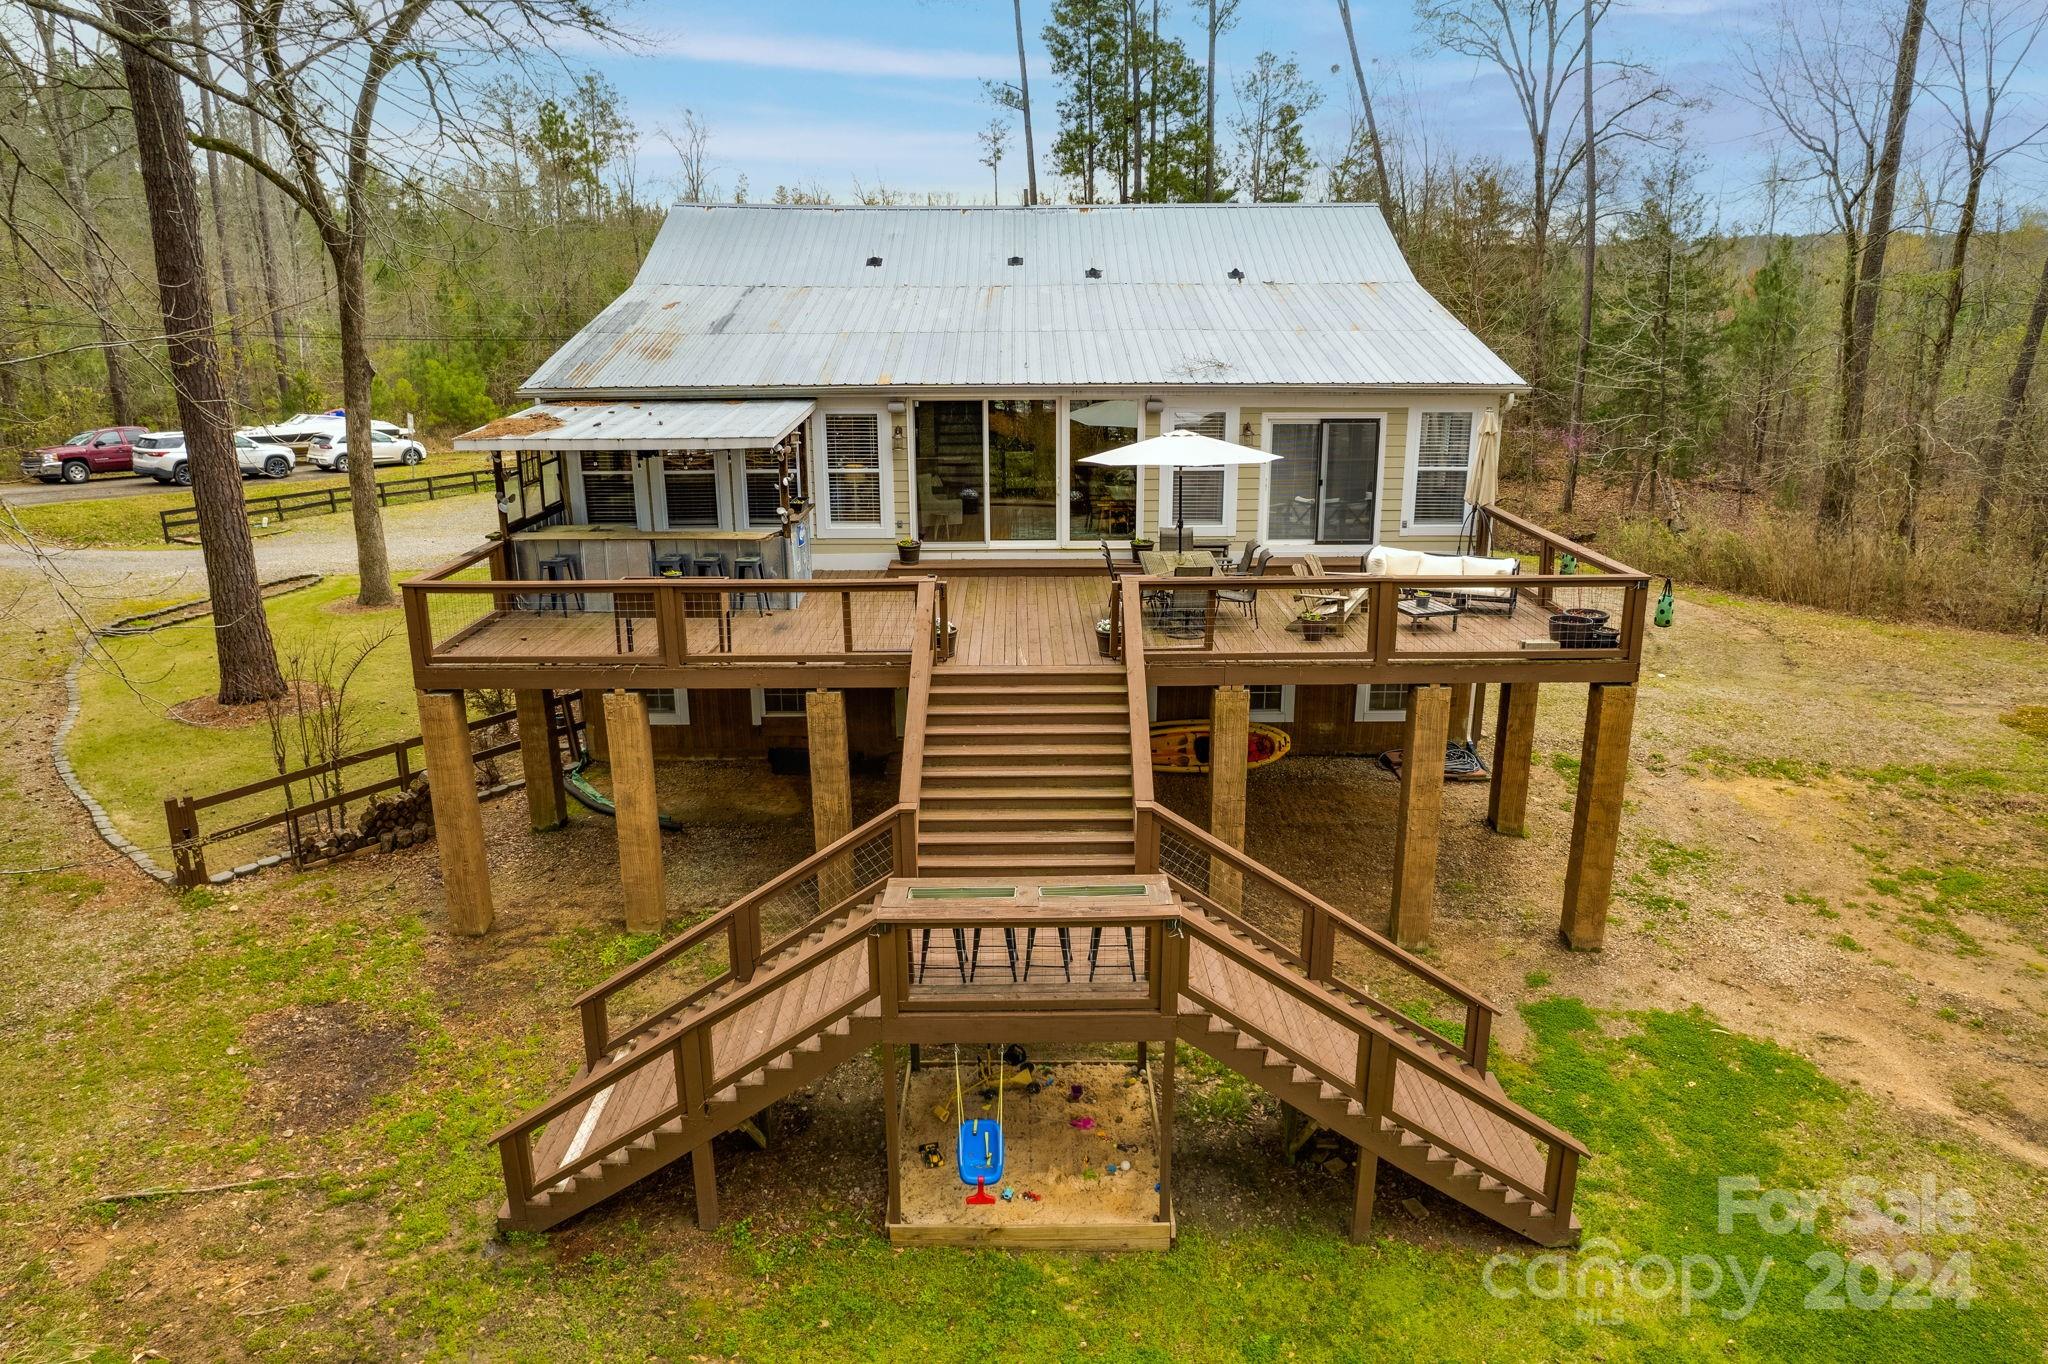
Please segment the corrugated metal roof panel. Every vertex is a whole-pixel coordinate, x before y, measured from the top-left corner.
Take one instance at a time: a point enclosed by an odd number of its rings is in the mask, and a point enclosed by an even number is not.
[[[655,448],[660,449],[752,449],[772,447],[808,418],[816,405],[806,398],[742,401],[669,401],[665,402],[538,404],[459,436],[453,442],[455,449],[506,450]]]
[[[540,394],[933,386],[1214,384],[1248,386],[1521,386],[1518,376],[1415,282],[1376,209],[1369,205],[1183,205],[1074,208],[874,209],[720,205],[673,209],[635,283],[539,369],[526,387]]]

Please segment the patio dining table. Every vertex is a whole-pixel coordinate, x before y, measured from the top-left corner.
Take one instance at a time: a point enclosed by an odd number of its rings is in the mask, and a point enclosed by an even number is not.
[[[1208,550],[1165,551],[1151,550],[1140,552],[1137,557],[1146,575],[1150,577],[1164,577],[1173,576],[1176,570],[1183,567],[1216,568],[1216,557]]]

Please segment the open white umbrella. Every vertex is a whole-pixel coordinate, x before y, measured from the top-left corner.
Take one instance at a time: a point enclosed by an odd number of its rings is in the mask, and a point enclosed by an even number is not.
[[[1176,510],[1178,547],[1185,548],[1185,509],[1180,493],[1180,474],[1183,469],[1258,465],[1275,461],[1279,455],[1210,437],[1188,429],[1179,429],[1125,446],[1084,457],[1081,462],[1103,467],[1160,468],[1174,470],[1174,505]]]

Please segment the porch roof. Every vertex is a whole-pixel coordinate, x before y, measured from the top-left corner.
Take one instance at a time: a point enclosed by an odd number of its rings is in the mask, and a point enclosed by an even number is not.
[[[810,416],[816,404],[808,398],[806,399],[540,403],[460,435],[452,443],[457,450],[584,450],[663,449],[670,450],[757,449],[773,447]]]

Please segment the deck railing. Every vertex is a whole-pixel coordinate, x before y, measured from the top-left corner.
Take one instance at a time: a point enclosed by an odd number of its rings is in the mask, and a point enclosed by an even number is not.
[[[1163,806],[1145,800],[1136,810],[1139,871],[1166,873],[1176,892],[1265,946],[1307,980],[1334,985],[1390,1024],[1483,1073],[1487,1069],[1491,1030],[1498,1006],[1368,927]]]
[[[500,546],[489,546],[402,586],[414,668],[513,665],[542,666],[831,663],[837,661],[907,660],[925,641],[931,614],[918,603],[930,580],[894,578],[840,579],[633,578],[605,580],[516,580],[503,577]]]
[[[815,928],[871,897],[887,878],[915,874],[915,807],[897,804],[580,995],[575,1003],[582,1020],[586,1064],[594,1065],[618,1048],[687,1009],[731,980],[748,981],[761,961],[773,956]],[[625,1029],[613,1032],[609,1013],[623,992],[636,986],[652,990],[661,1002]],[[707,943],[719,945],[704,953],[694,951]]]

